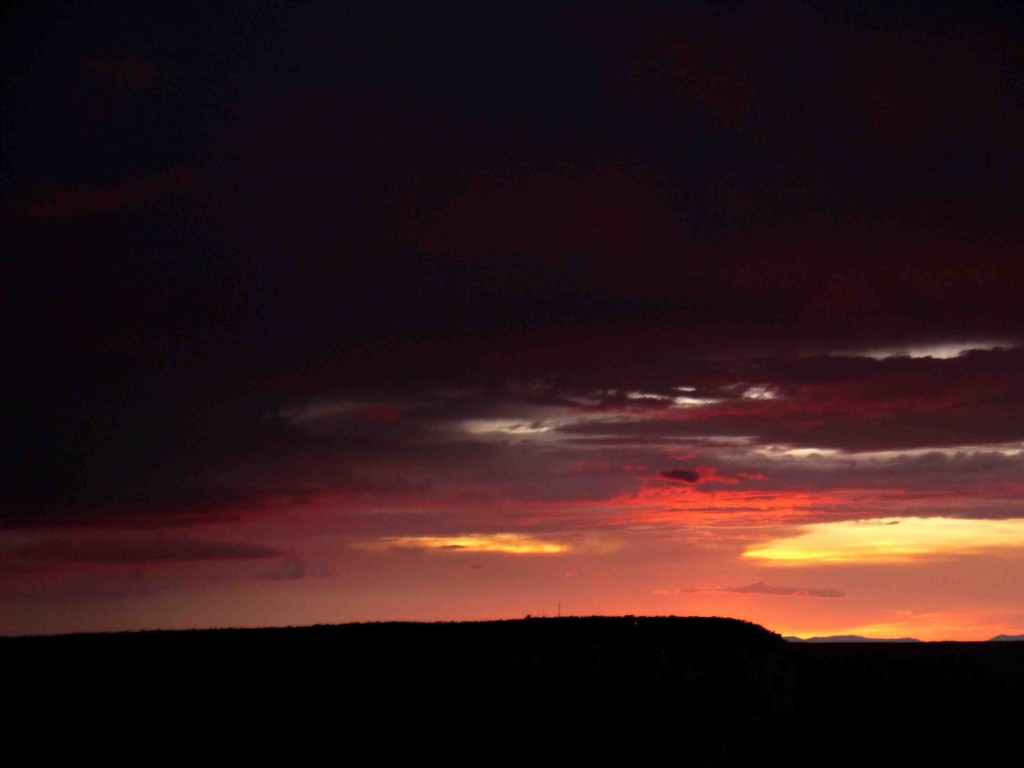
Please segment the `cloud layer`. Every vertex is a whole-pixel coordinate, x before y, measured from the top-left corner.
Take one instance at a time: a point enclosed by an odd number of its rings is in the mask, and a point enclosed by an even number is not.
[[[978,593],[938,598],[920,575],[961,583],[936,520],[1014,525],[1024,517],[1024,327],[1021,320],[1024,170],[1019,14],[984,3],[952,16],[943,8],[698,6],[488,8],[471,17],[426,6],[397,14],[325,3],[266,3],[259,17],[184,3],[155,11],[16,9],[0,38],[10,74],[0,135],[13,160],[0,181],[0,224],[4,232],[3,302],[7,452],[0,510],[0,590],[20,597],[17,632],[44,616],[134,616],[135,627],[176,620],[183,605],[209,601],[204,618],[257,622],[261,598],[279,620],[532,614],[562,597],[590,610],[632,612],[662,583],[680,584],[678,612],[696,612],[748,594],[834,595],[769,585],[768,559],[749,556],[813,541],[819,526],[903,521],[935,556],[836,568],[894,569],[876,590],[828,576],[849,595],[806,619],[878,626],[912,616],[973,615],[959,624],[1018,621],[1004,588],[1017,575],[1016,554],[972,548]],[[761,600],[757,619],[798,624],[793,601]],[[704,595],[695,584],[748,584]],[[71,604],[94,593],[103,611]],[[825,567],[822,550],[799,567]],[[146,570],[146,593],[129,574]]]

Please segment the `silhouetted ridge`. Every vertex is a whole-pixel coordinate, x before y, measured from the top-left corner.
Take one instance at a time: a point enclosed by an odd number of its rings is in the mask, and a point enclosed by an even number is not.
[[[679,765],[750,766],[775,756],[789,765],[818,765],[840,745],[845,761],[873,761],[884,747],[887,765],[958,758],[976,765],[987,748],[992,753],[1013,742],[1019,717],[1015,705],[1024,693],[1024,643],[791,643],[755,624],[720,618],[590,617],[466,623],[389,623],[250,630],[170,631],[0,639],[7,670],[4,694],[17,705],[8,730],[42,745],[59,732],[62,744],[129,750],[122,757],[138,757],[158,746],[167,756],[193,761],[198,751],[208,759],[319,759],[330,749],[341,759],[371,752],[374,759],[410,761],[442,755],[450,762],[487,762],[496,755],[531,760],[674,762]],[[104,737],[116,726],[118,739]]]
[[[98,699],[116,712],[116,720],[144,733],[155,711],[159,722],[181,707],[200,722],[220,722],[226,715],[268,734],[336,731],[343,722],[345,733],[385,744],[392,755],[413,758],[424,744],[457,741],[460,750],[494,750],[525,756],[554,748],[566,756],[597,758],[611,754],[656,756],[670,746],[673,753],[701,763],[720,753],[741,761],[749,747],[731,736],[736,726],[758,735],[761,744],[782,724],[792,706],[792,669],[788,649],[779,636],[747,622],[714,618],[590,617],[466,623],[382,623],[283,629],[156,632],[7,639],[0,648],[21,658],[26,686],[61,691],[61,699],[78,711],[92,711]]]

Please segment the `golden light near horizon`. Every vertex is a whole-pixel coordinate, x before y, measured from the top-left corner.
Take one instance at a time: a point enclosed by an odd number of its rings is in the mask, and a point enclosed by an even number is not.
[[[536,555],[555,554],[567,552],[571,547],[561,543],[539,539],[525,534],[500,533],[496,534],[470,534],[446,537],[422,536],[389,538],[381,542],[384,546],[397,548],[480,553],[497,553],[519,555]]]
[[[896,563],[908,563],[923,559],[994,553],[1000,550],[1024,550],[1024,519],[989,520],[988,519],[930,518],[886,518],[800,525],[797,536],[777,538],[766,545],[744,551],[743,557],[761,561],[764,565],[785,566]]]

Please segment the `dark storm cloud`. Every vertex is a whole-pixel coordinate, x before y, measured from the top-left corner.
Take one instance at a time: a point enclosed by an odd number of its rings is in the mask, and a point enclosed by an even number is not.
[[[2,305],[10,435],[2,525],[18,527],[50,522],[226,520],[333,491],[414,497],[444,484],[473,483],[526,499],[609,498],[638,487],[637,472],[601,470],[579,446],[609,451],[608,465],[665,466],[664,446],[720,446],[729,439],[846,451],[1022,440],[1021,352],[929,361],[797,356],[871,344],[991,335],[1020,338],[1021,149],[1019,18],[986,6],[958,34],[940,9],[921,14],[818,6],[769,12],[765,7],[501,10],[474,14],[268,3],[256,15],[228,6],[199,13],[187,5],[111,14],[101,7],[17,9],[0,45],[11,76],[0,128],[11,166],[0,183],[5,250]],[[609,414],[606,421],[557,423],[542,450],[515,433],[467,433],[467,419],[499,419],[537,427],[540,406]],[[331,398],[354,408],[302,425],[281,414]],[[683,385],[688,397],[722,401],[682,412],[671,403]],[[746,386],[770,386],[777,400],[744,399]],[[528,392],[503,389],[509,381],[541,384]],[[787,466],[786,483],[809,477]]]
[[[660,477],[670,480],[682,481],[688,483],[695,483],[700,479],[700,475],[697,471],[684,469],[673,469],[669,470],[662,470],[658,473]]]
[[[647,119],[644,137],[656,143],[664,121],[689,129],[691,141],[698,138],[734,160],[741,156],[755,164],[733,178],[775,214],[797,210],[864,212],[889,208],[894,201],[947,195],[964,200],[956,179],[987,177],[995,171],[980,144],[969,137],[972,130],[990,136],[989,143],[1019,162],[1008,125],[1020,125],[1021,113],[1009,96],[1018,81],[1018,54],[1010,40],[1020,23],[988,3],[968,21],[940,10],[921,16],[896,3],[878,13],[802,5],[745,4],[711,15],[687,5],[645,14],[593,12],[590,26],[582,19],[576,36],[603,54],[603,72],[620,104]],[[936,186],[926,189],[913,182],[925,173],[925,157],[938,158],[950,145],[962,146],[975,160],[948,164],[931,175]],[[721,136],[693,134],[701,115],[727,126],[766,152],[751,151],[746,141],[726,144]],[[779,173],[762,187],[767,168],[757,165],[771,156]],[[704,223],[714,227],[724,222],[721,212],[710,212]],[[904,140],[880,153],[879,141]],[[1002,114],[1003,119],[986,124],[980,115]],[[853,168],[854,157],[869,165],[860,173]],[[885,169],[869,170],[883,162]]]

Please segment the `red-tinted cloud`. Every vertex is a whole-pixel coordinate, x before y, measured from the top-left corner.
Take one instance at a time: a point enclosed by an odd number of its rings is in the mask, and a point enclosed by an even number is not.
[[[358,409],[355,412],[356,417],[362,420],[387,424],[392,424],[396,422],[401,418],[401,414],[398,410],[381,406],[366,406]]]
[[[544,283],[546,271],[565,269],[567,257],[574,272],[565,278],[623,291],[649,293],[662,283],[641,267],[670,257],[684,258],[689,245],[685,226],[643,175],[612,167],[605,169],[565,169],[548,173],[501,178],[481,177],[460,197],[441,210],[433,220],[416,224],[412,234],[431,253],[473,261],[489,261],[511,255],[538,257],[536,261],[523,260],[521,269],[534,269],[534,275],[513,268],[506,277],[510,290]],[[631,259],[624,261],[621,255],[628,250]]]

